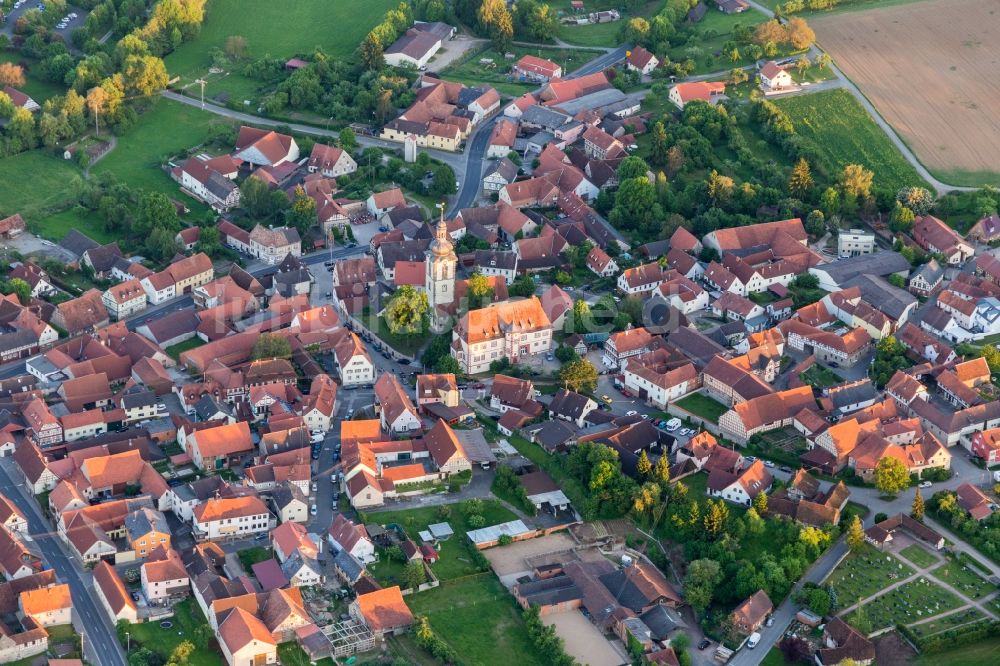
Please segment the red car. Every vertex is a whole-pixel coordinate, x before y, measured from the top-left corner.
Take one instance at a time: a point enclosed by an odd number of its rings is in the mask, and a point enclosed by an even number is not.
[[[620,391],[622,395],[626,397],[626,398],[630,398],[634,396],[633,395],[629,390],[625,389],[621,389]]]

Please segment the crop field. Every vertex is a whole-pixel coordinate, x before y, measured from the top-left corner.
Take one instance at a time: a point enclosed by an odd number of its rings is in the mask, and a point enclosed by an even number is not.
[[[807,95],[802,95],[775,100],[775,104],[789,116],[798,134],[814,147],[818,154],[825,156],[834,177],[847,164],[859,164],[875,172],[873,184],[895,190],[904,186],[925,185],[923,180],[857,100],[847,90],[835,89]]]
[[[998,57],[995,45],[995,31],[1000,17],[995,0],[964,0],[959,8],[952,0],[929,1],[827,16],[816,16],[811,22],[819,42],[845,74],[853,80],[884,117],[895,128],[928,169],[947,182],[975,186],[1000,183],[995,157],[1000,149],[1000,79],[997,75]]]
[[[183,83],[206,75],[211,64],[211,49],[223,49],[229,36],[243,36],[247,42],[248,60],[269,55],[287,59],[297,54],[307,54],[320,47],[332,56],[345,56],[353,52],[370,29],[381,20],[386,11],[398,4],[398,0],[368,0],[361,5],[343,0],[297,0],[283,3],[264,0],[213,0],[206,6],[206,17],[198,38],[183,45],[165,59],[170,75],[180,75]],[[233,94],[250,94],[256,83],[236,73],[229,72],[222,78],[210,77],[205,96],[223,91]]]

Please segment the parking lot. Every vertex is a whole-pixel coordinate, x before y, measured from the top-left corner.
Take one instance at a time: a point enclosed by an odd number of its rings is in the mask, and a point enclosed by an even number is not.
[[[53,32],[62,36],[70,50],[75,51],[70,40],[70,35],[74,29],[82,27],[89,12],[81,8],[70,5],[67,5],[66,13],[58,18],[57,22],[51,26]],[[31,9],[44,9],[44,3],[36,0],[16,0],[14,6],[6,17],[6,22],[0,26],[0,32],[12,36],[18,19]]]

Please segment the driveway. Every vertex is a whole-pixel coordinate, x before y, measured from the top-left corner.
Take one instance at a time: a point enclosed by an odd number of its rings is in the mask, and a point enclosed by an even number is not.
[[[466,55],[470,51],[480,47],[488,43],[488,40],[475,38],[460,32],[455,38],[445,42],[442,45],[442,49],[427,66],[427,70],[433,72],[438,72],[443,70]]]
[[[547,625],[554,627],[557,635],[562,638],[565,644],[565,651],[579,663],[591,666],[617,666],[631,661],[621,648],[617,649],[613,643],[607,640],[599,629],[577,609],[564,612],[544,615],[541,619]]]

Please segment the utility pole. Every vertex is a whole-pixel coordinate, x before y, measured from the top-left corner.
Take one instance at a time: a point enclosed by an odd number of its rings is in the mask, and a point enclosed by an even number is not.
[[[203,79],[199,78],[193,82],[200,85],[201,94],[200,101],[202,110],[205,108],[204,99],[204,93],[205,87],[208,82]]]

